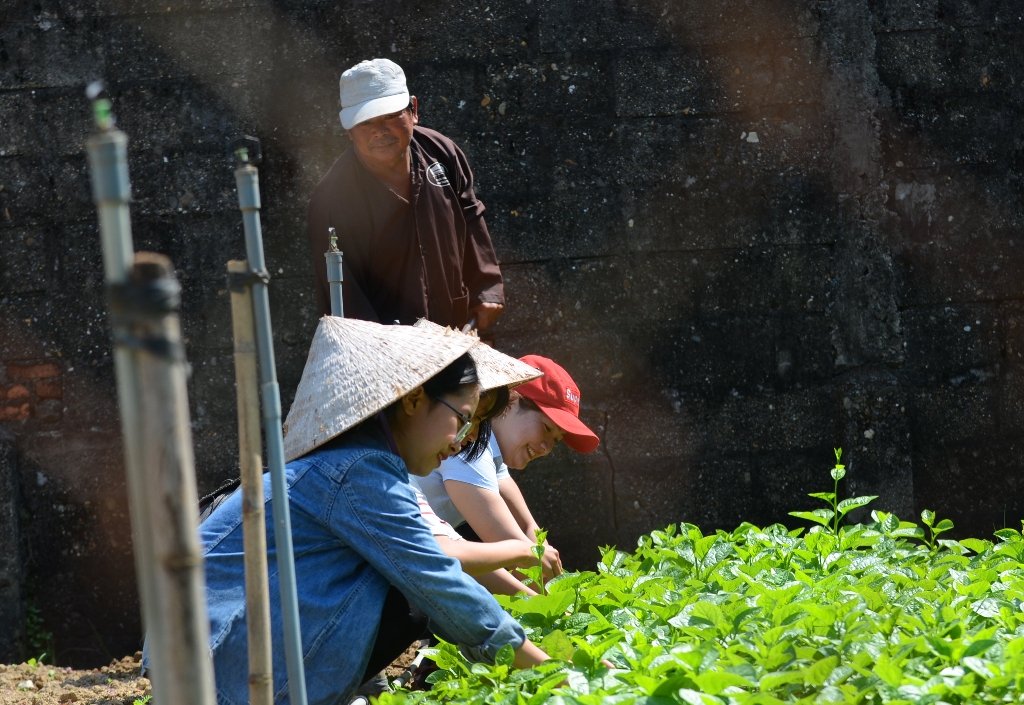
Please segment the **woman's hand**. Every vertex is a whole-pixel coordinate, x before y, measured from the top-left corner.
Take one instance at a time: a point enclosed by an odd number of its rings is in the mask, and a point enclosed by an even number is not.
[[[542,564],[545,581],[549,580],[562,574],[563,571],[559,551],[545,541],[545,550],[541,560]]]
[[[559,552],[545,542],[545,551],[540,562],[542,567],[545,583],[563,572]],[[522,556],[517,562],[511,565],[520,568],[531,568],[537,566],[537,560],[532,551],[534,544],[527,544],[523,542],[527,548],[526,555]]]
[[[515,656],[513,662],[513,666],[518,669],[530,668],[536,666],[545,661],[551,659],[548,655],[527,639],[523,643],[519,648],[515,650]]]

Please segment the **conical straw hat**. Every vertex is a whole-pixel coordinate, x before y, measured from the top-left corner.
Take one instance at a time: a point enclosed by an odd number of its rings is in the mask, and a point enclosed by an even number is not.
[[[483,390],[487,390],[504,386],[513,387],[541,377],[543,373],[529,365],[519,360],[496,350],[488,345],[479,343],[468,351],[475,364],[480,385]],[[443,332],[445,328],[426,319],[419,319],[414,325],[414,327]]]
[[[290,461],[300,457],[380,411],[434,376],[477,343],[475,338],[447,329],[434,330],[327,316],[320,319],[294,400],[283,427],[285,459]]]

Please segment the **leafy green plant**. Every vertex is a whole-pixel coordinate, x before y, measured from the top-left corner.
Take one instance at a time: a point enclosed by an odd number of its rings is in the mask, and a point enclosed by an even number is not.
[[[777,524],[761,528],[745,522],[732,531],[705,535],[693,524],[674,525],[641,537],[633,553],[606,548],[596,571],[562,575],[548,582],[546,594],[498,599],[552,659],[536,669],[511,670],[511,652],[500,654],[496,665],[468,664],[453,645],[441,643],[433,656],[441,670],[431,676],[433,691],[383,693],[382,705],[405,703],[599,705],[744,705],[786,703],[845,703],[863,705],[990,704],[1024,701],[1024,537],[1014,529],[1000,529],[995,541],[937,539],[949,527],[929,513],[922,520],[931,532],[876,509],[867,523],[847,525],[840,522],[848,505],[835,501],[842,472],[834,467],[835,492],[823,497],[832,513],[807,533]]]
[[[134,699],[133,705],[147,705],[150,701],[152,699],[152,695],[146,695],[145,697],[139,698]]]
[[[926,541],[927,545],[934,550],[936,546],[936,540],[939,534],[954,528],[953,522],[948,519],[944,519],[935,524],[935,515],[933,511],[925,509],[921,513],[921,518],[922,522],[928,529],[930,534]]]
[[[521,569],[521,572],[526,575],[527,579],[526,583],[536,586],[542,595],[546,595],[546,589],[543,574],[543,558],[546,549],[545,544],[548,531],[541,529],[535,529],[535,543],[532,547],[531,550],[537,562],[537,564],[528,568]]]
[[[545,595],[546,591],[543,574],[543,557],[545,553],[545,543],[548,531],[539,528],[535,530],[535,543],[531,550],[537,560],[538,565],[536,566],[537,576],[536,582],[540,589],[541,594]]]
[[[829,471],[834,481],[834,490],[830,493],[810,493],[811,497],[823,500],[829,505],[830,509],[817,509],[810,512],[801,511],[789,512],[790,515],[815,522],[827,528],[832,524],[831,530],[838,537],[840,520],[848,513],[854,509],[865,506],[877,498],[877,496],[863,496],[837,501],[838,495],[838,484],[846,475],[845,465],[841,464],[842,448],[834,449],[837,464]]]
[[[46,629],[41,612],[31,597],[25,604],[25,613],[24,630],[22,640],[22,656],[34,655],[26,661],[30,665],[45,663],[48,658],[52,661],[53,646],[54,638],[52,632]]]

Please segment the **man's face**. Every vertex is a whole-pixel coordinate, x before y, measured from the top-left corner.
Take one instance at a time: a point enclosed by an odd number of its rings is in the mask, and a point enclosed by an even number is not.
[[[417,100],[414,95],[411,99],[411,109],[377,117],[360,123],[349,129],[348,133],[359,156],[366,164],[373,166],[388,167],[404,157],[412,139],[414,126],[418,124],[418,107]]]

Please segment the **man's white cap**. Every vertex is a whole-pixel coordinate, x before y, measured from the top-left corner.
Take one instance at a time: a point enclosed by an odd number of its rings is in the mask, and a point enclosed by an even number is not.
[[[347,130],[360,123],[380,116],[399,112],[408,106],[410,99],[404,72],[400,66],[387,59],[375,59],[367,61],[363,61],[344,72],[339,80],[341,105],[340,117],[343,127]]]

